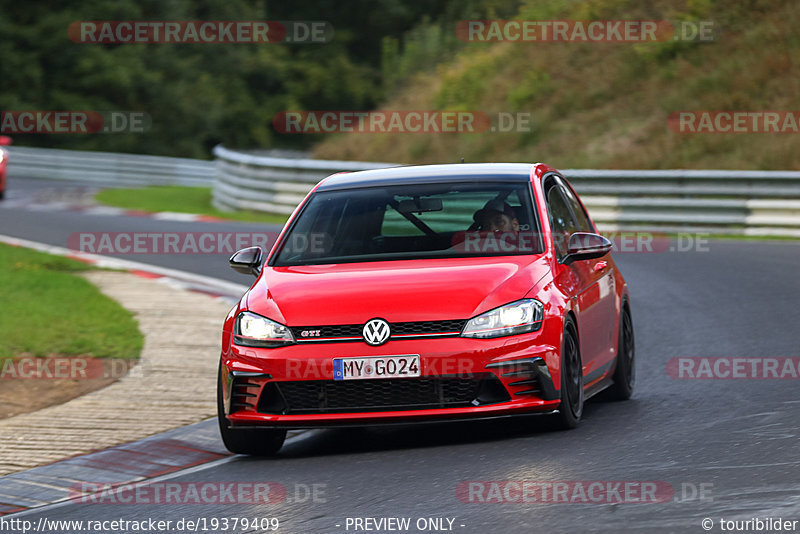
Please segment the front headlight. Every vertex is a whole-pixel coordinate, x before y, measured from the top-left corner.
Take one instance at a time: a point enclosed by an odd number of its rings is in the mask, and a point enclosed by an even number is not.
[[[492,338],[513,335],[537,330],[541,327],[543,315],[543,304],[536,299],[524,299],[496,308],[469,320],[462,331],[462,337],[483,338]]]
[[[270,348],[294,343],[295,340],[289,328],[281,324],[256,314],[249,312],[241,312],[237,317],[234,329],[234,344],[253,347],[265,347]]]

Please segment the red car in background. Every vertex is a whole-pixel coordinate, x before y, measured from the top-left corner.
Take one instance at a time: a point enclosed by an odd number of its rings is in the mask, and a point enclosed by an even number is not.
[[[257,280],[224,321],[218,388],[219,427],[226,447],[234,453],[272,454],[282,446],[287,429],[296,428],[484,418],[536,413],[552,414],[564,429],[577,426],[586,399],[601,392],[618,399],[630,398],[634,381],[634,341],[627,285],[610,254],[612,244],[598,232],[574,190],[556,170],[544,164],[459,164],[400,167],[334,175],[321,181],[294,212],[263,265],[261,248],[242,249],[229,259],[236,271],[257,274]]]
[[[12,142],[11,138],[7,136],[0,136],[0,200],[4,199],[5,197],[7,178],[8,151],[1,147],[10,145]]]

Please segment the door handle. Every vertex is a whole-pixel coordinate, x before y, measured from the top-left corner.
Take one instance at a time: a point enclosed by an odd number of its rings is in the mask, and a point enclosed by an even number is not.
[[[600,272],[606,269],[608,265],[607,261],[598,261],[594,266],[593,268],[594,272]]]

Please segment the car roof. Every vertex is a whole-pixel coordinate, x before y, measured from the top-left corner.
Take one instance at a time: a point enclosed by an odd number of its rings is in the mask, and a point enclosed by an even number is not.
[[[477,163],[475,164],[451,164],[402,166],[346,173],[335,174],[324,179],[318,187],[316,191],[326,191],[366,187],[426,183],[438,183],[455,181],[462,182],[485,182],[489,181],[506,182],[512,181],[526,182],[530,180],[531,173],[534,165],[529,163]]]

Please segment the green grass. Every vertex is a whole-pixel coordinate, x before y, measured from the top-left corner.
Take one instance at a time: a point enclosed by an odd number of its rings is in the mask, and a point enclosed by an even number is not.
[[[84,263],[23,248],[0,244],[0,310],[2,314],[0,321],[0,359],[21,356],[43,356],[54,355],[120,358],[138,358],[143,344],[143,337],[132,314],[115,301],[101,293],[98,288],[77,274],[92,268]]]
[[[141,188],[104,189],[96,194],[95,200],[103,204],[127,209],[140,210],[150,212],[174,212],[199,214],[246,222],[259,222],[279,224],[284,224],[288,216],[267,214],[251,211],[239,211],[229,212],[219,210],[212,206],[212,190],[208,187],[166,186],[150,186]]]

